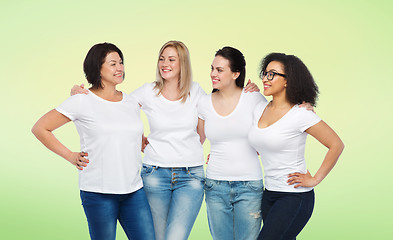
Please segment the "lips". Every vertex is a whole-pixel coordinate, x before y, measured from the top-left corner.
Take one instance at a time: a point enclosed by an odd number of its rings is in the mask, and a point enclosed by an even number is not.
[[[212,79],[212,84],[216,84],[221,81],[217,79]]]

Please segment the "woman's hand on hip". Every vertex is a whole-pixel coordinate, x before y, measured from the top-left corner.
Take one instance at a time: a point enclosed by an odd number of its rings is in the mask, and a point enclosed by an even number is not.
[[[320,183],[312,176],[311,175],[309,171],[307,169],[307,173],[303,174],[298,172],[294,173],[288,175],[288,182],[287,180],[288,185],[294,185],[294,188],[303,187],[315,187],[315,186]]]

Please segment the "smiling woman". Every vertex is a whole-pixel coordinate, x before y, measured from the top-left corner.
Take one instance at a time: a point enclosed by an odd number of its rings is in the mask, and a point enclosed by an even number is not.
[[[140,146],[142,140],[143,126],[139,116],[139,106],[134,100],[121,92],[116,90],[116,86],[122,82],[124,75],[123,56],[121,51],[115,45],[108,43],[101,43],[93,46],[88,53],[84,62],[84,70],[87,80],[92,86],[89,90],[90,94],[72,96],[55,109],[49,112],[36,122],[32,130],[35,136],[49,149],[64,158],[79,169],[79,179],[80,195],[88,223],[91,239],[114,240],[116,235],[116,226],[118,220],[130,239],[155,239],[151,213],[143,186],[139,171],[141,164]],[[57,140],[52,132],[70,121],[74,122],[80,136],[81,152],[72,152]]]
[[[261,155],[261,159],[264,167],[265,177],[265,188],[262,201],[262,209],[263,226],[258,238],[262,240],[295,239],[310,219],[314,206],[314,187],[322,181],[334,167],[344,147],[343,143],[335,132],[313,112],[300,108],[299,104],[305,101],[315,105],[318,89],[311,74],[303,62],[295,56],[281,53],[272,53],[263,58],[260,75],[264,86],[264,95],[274,97],[270,103],[262,102],[256,106],[254,111],[253,124],[249,132],[248,137],[251,144]],[[304,155],[306,140],[308,133],[329,149],[320,167],[313,177],[307,169]]]

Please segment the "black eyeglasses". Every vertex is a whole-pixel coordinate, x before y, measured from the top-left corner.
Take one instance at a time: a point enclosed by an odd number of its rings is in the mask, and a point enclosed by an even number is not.
[[[268,72],[263,71],[261,77],[262,75],[262,79],[266,76],[269,81],[273,80],[274,76],[277,75],[284,77],[286,77],[286,75],[284,74],[279,73],[270,71]]]

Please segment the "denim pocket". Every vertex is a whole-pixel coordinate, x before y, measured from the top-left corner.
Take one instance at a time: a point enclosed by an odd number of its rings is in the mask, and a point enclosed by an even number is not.
[[[148,176],[152,174],[157,168],[158,167],[146,164],[143,164],[141,172],[142,177],[143,176]]]
[[[263,180],[258,180],[254,181],[247,181],[246,186],[253,191],[260,192],[264,191],[263,190]]]
[[[192,178],[199,180],[203,182],[205,182],[205,177],[204,173],[203,166],[200,166],[196,167],[190,167],[187,172],[188,176],[190,176]]]
[[[215,185],[215,184],[214,180],[211,180],[207,178],[206,177],[204,187],[205,191],[209,191],[213,190],[213,189]]]

